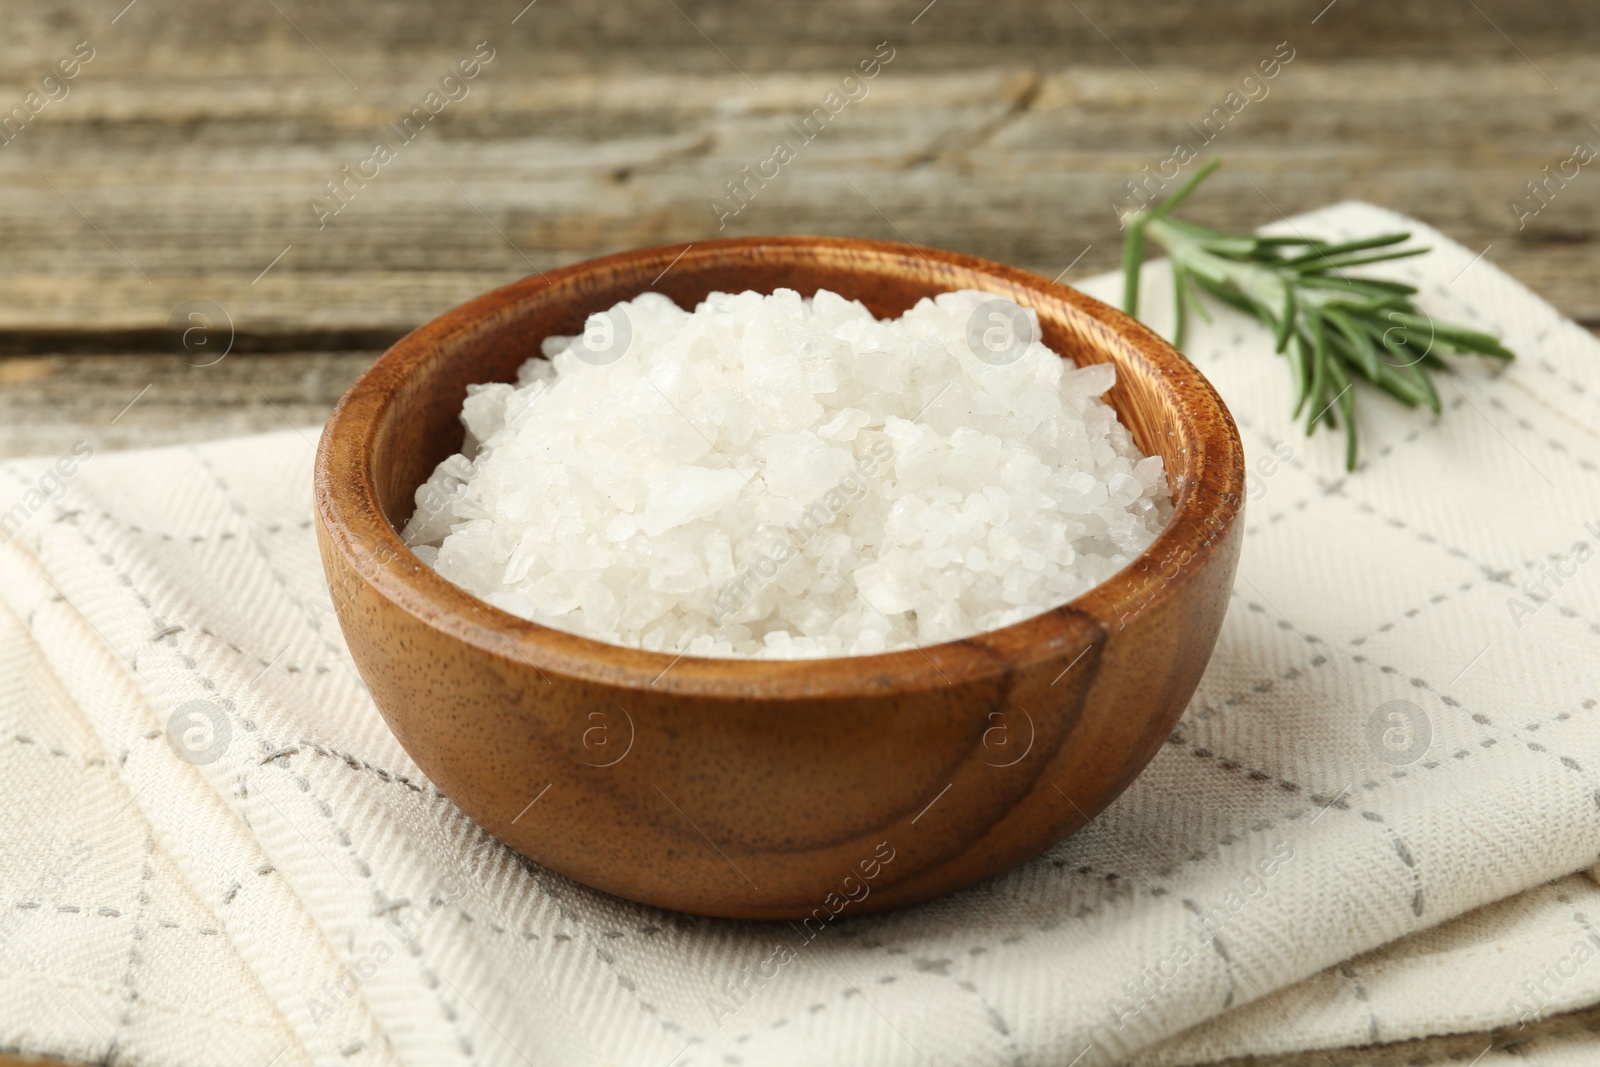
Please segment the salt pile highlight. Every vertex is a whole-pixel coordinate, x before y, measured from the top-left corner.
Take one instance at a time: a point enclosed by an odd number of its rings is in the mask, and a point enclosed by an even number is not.
[[[1161,458],[1143,456],[1102,396],[1116,381],[1109,363],[1076,367],[1041,344],[1036,313],[987,292],[958,291],[923,300],[897,320],[877,320],[860,304],[823,290],[809,300],[782,288],[772,295],[713,293],[691,313],[652,292],[591,317],[580,337],[548,337],[516,382],[473,385],[463,406],[464,452],[445,461],[417,492],[418,508],[402,533],[419,557],[450,581],[511,614],[617,645],[702,656],[792,658],[862,655],[946,641],[1008,625],[1055,607],[1106,579],[1147,548],[1173,511]]]

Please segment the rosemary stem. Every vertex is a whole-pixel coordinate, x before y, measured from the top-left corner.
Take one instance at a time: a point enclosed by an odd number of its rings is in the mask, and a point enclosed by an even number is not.
[[[1140,271],[1150,242],[1162,247],[1170,257],[1174,291],[1174,343],[1183,346],[1188,312],[1204,313],[1201,291],[1261,321],[1273,330],[1277,351],[1288,359],[1294,391],[1294,418],[1305,414],[1308,435],[1323,423],[1346,433],[1346,466],[1353,470],[1357,460],[1354,380],[1360,377],[1408,406],[1425,406],[1438,416],[1441,404],[1428,372],[1447,368],[1442,356],[1476,354],[1506,361],[1515,357],[1497,338],[1462,326],[1437,322],[1411,304],[1417,289],[1401,282],[1347,274],[1346,270],[1423,254],[1426,248],[1401,248],[1411,235],[1396,232],[1346,241],[1222,232],[1176,218],[1172,213],[1221,162],[1213,159],[1168,199],[1124,217],[1124,310],[1138,316]]]

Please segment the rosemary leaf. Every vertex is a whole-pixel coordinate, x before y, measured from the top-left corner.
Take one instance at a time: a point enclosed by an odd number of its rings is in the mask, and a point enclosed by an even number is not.
[[[1358,377],[1409,407],[1425,406],[1437,416],[1442,408],[1429,372],[1449,369],[1442,356],[1480,355],[1504,361],[1515,357],[1497,338],[1469,327],[1435,321],[1412,304],[1417,288],[1398,281],[1345,274],[1347,270],[1424,254],[1427,248],[1403,248],[1409,233],[1391,233],[1341,242],[1309,237],[1225,233],[1174,217],[1173,213],[1221,163],[1213,159],[1166,200],[1124,216],[1124,308],[1132,315],[1139,311],[1139,274],[1150,241],[1161,247],[1172,259],[1176,345],[1183,345],[1190,310],[1207,317],[1201,291],[1261,321],[1273,331],[1276,351],[1288,360],[1294,395],[1293,418],[1304,416],[1308,435],[1322,424],[1346,432],[1346,468],[1353,469],[1358,459],[1355,410]]]

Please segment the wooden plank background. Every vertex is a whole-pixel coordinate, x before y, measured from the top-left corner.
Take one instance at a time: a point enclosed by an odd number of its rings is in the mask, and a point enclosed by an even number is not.
[[[629,247],[718,236],[711,200],[883,41],[895,58],[721,233],[833,233],[901,239],[967,251],[1054,275],[1077,259],[1068,279],[1113,267],[1119,241],[1112,201],[1125,181],[1157,162],[1283,41],[1295,57],[1206,149],[1230,160],[1193,208],[1205,220],[1241,227],[1355,196],[1420,217],[1488,255],[1583,323],[1600,326],[1599,163],[1585,170],[1520,230],[1509,203],[1582,140],[1600,147],[1600,6],[1585,1],[1417,0],[1403,5],[1346,0],[1241,0],[1131,4],[1102,0],[820,0],[811,4],[648,0],[614,2],[393,0],[380,6],[289,0],[35,0],[8,11],[0,49],[0,118],[83,40],[95,55],[0,151],[0,454],[54,453],[82,436],[106,447],[195,439],[319,420],[352,377],[390,340],[456,302],[531,271]],[[482,41],[494,54],[475,79],[321,229],[308,203],[345,164],[354,164]],[[175,306],[211,300],[231,318],[234,347],[220,364],[177,349],[166,325]]]

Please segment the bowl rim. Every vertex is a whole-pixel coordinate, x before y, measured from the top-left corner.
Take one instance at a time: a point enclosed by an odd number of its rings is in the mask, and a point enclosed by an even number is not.
[[[343,395],[324,427],[315,457],[315,514],[324,555],[335,550],[363,584],[413,618],[507,664],[602,684],[707,699],[815,699],[859,696],[871,691],[932,690],[1010,675],[1022,665],[1080,655],[1108,636],[1112,622],[1126,621],[1128,603],[1139,612],[1193,579],[1237,521],[1244,506],[1244,461],[1237,426],[1214,387],[1186,357],[1136,319],[1069,286],[1011,266],[961,253],[907,244],[834,236],[732,237],[651,247],[597,257],[520,279],[467,301],[418,327],[381,354]],[[617,645],[535,623],[500,609],[442,577],[412,552],[380,507],[374,464],[376,431],[408,371],[440,347],[513,316],[549,290],[570,285],[578,295],[583,277],[620,268],[650,277],[684,261],[720,260],[771,250],[838,253],[849,260],[899,261],[974,275],[961,279],[1030,307],[1040,298],[1054,300],[1076,318],[1093,345],[1118,364],[1140,361],[1147,376],[1162,383],[1178,418],[1163,424],[1182,434],[1183,470],[1166,472],[1174,495],[1172,516],[1147,548],[1111,577],[1056,607],[1007,626],[947,642],[864,655],[796,659],[726,658],[659,652]]]

